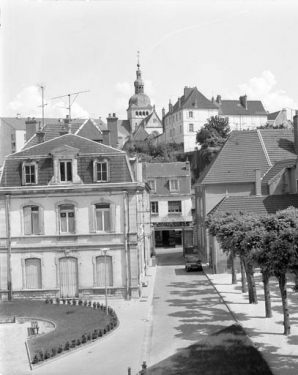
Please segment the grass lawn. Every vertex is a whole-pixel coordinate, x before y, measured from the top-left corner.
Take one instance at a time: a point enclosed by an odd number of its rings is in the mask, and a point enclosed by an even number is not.
[[[31,338],[28,342],[31,358],[41,349],[44,353],[47,349],[50,353],[53,347],[57,348],[60,344],[64,346],[67,341],[71,342],[73,340],[81,339],[82,335],[97,330],[104,329],[112,320],[111,316],[107,316],[104,310],[81,306],[49,304],[39,301],[16,301],[10,302],[4,302],[0,303],[0,312],[1,316],[13,316],[38,318],[48,320],[54,323],[57,327],[52,331],[39,337]]]
[[[198,343],[188,347],[147,369],[147,375],[193,375],[197,374],[212,375],[218,374],[223,375],[273,375],[267,363],[263,358],[259,351],[254,347],[240,325],[233,325],[205,339]]]

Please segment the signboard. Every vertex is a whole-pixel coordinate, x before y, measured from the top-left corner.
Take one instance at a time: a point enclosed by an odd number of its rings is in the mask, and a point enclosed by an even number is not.
[[[192,222],[183,222],[185,221],[180,222],[176,221],[178,222],[172,221],[174,222],[168,222],[164,221],[166,222],[160,222],[152,223],[153,227],[156,228],[161,228],[161,227],[165,228],[182,227],[190,227],[192,226]]]

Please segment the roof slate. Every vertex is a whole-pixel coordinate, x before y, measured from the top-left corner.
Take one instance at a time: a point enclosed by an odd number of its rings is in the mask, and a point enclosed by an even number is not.
[[[219,114],[224,116],[243,115],[249,115],[247,116],[258,115],[267,116],[267,112],[265,110],[261,101],[253,101],[251,100],[247,101],[247,109],[246,109],[240,104],[239,100],[221,100],[221,104],[219,107]]]
[[[258,214],[270,214],[287,208],[291,206],[298,208],[298,195],[280,195],[258,196],[227,196],[217,205],[208,213],[213,214],[219,212],[224,212],[243,211],[250,212]]]
[[[76,148],[80,149],[80,154],[95,154],[93,153],[102,154],[125,154],[125,152],[119,150],[111,147],[76,135],[70,134],[65,135],[61,136],[26,149],[24,149],[16,153],[10,155],[9,158],[31,157],[38,156],[45,156],[49,154],[53,149],[66,145]]]
[[[255,181],[255,169],[261,169],[261,176],[263,176],[272,166],[276,161],[280,161],[286,159],[296,159],[296,155],[294,151],[293,140],[293,134],[291,130],[277,130],[264,130],[233,131],[226,142],[218,155],[200,177],[196,184],[242,183]]]
[[[146,168],[146,176],[148,180],[152,177],[159,177],[186,176],[190,176],[189,163],[181,162],[173,162],[171,163],[147,163],[145,164]]]

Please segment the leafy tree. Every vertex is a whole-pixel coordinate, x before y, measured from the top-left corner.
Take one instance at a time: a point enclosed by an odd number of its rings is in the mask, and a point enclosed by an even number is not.
[[[289,127],[288,125],[283,123],[278,125],[269,124],[268,122],[263,125],[258,126],[257,129],[288,129]],[[291,126],[292,128],[292,123]]]
[[[197,133],[196,138],[196,142],[201,145],[201,150],[202,156],[205,161],[210,162],[218,153],[227,139],[230,132],[229,121],[228,117],[222,118],[218,116],[211,116],[207,121],[207,122]]]

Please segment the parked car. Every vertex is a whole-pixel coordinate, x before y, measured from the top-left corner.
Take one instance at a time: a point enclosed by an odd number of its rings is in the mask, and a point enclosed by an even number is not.
[[[186,259],[185,268],[186,272],[189,272],[191,270],[196,270],[203,271],[202,262],[197,256],[187,256]]]

